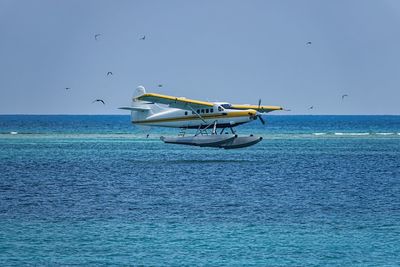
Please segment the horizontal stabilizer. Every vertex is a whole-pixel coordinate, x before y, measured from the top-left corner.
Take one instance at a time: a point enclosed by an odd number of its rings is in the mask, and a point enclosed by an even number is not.
[[[148,107],[120,107],[119,109],[125,110],[136,111],[147,111],[151,109]]]

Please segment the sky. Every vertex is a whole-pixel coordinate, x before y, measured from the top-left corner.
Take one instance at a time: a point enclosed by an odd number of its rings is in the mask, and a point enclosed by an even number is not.
[[[331,1],[309,0],[240,0],[181,1],[63,0],[0,0],[0,114],[127,114],[117,107],[128,106],[136,86],[142,85],[150,92],[208,101],[225,101],[238,104],[257,104],[260,98],[263,105],[279,105],[291,110],[274,112],[278,115],[317,114],[400,114],[400,0],[339,0]],[[103,99],[106,104],[91,102],[96,99]],[[102,34],[95,41],[94,34]],[[349,95],[342,100],[343,93]]]

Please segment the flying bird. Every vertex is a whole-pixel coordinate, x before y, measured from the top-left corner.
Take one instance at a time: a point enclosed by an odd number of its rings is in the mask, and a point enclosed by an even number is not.
[[[158,87],[162,87],[163,85],[162,84],[158,84]]]
[[[307,109],[309,110],[314,109],[314,106],[311,106]]]
[[[70,88],[68,87],[66,87],[65,90],[70,90]]]
[[[146,36],[144,34],[143,37],[140,38],[140,40],[145,40]]]
[[[107,73],[107,77],[108,75],[112,75],[114,74],[110,71],[108,72]]]
[[[347,94],[343,94],[341,97],[342,101],[345,97],[349,97],[348,96]]]
[[[105,106],[105,102],[101,99],[97,99],[92,102],[93,103],[98,102],[102,102]]]
[[[310,41],[309,41],[305,44],[310,45],[313,43]]]
[[[101,36],[101,34],[95,34],[94,37],[97,42],[99,36]]]

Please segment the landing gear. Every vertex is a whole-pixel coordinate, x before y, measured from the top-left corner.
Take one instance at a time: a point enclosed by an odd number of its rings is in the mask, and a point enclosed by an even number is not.
[[[214,123],[208,125],[204,128],[202,128],[202,125],[199,126],[196,132],[195,136],[202,135],[208,135],[208,130],[212,125],[213,127],[211,133],[212,135],[217,134],[216,129],[217,125],[217,121],[212,122]]]

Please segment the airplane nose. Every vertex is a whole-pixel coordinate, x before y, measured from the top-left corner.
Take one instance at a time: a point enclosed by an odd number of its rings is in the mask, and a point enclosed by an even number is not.
[[[248,115],[253,116],[254,116],[258,113],[255,111],[250,111],[249,110]]]
[[[253,110],[250,110],[248,113],[250,119],[255,120],[257,119],[257,112]]]

